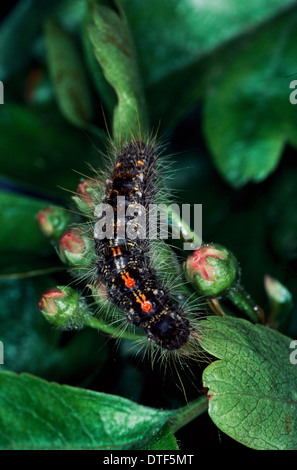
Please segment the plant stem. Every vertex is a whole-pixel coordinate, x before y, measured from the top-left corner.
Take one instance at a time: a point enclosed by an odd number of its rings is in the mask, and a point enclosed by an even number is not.
[[[178,214],[173,210],[169,207],[166,207],[165,211],[168,217],[168,219],[172,228],[172,233],[179,238],[180,234],[183,241],[191,243],[193,250],[201,246],[203,242],[201,238],[193,231],[191,229],[187,223],[182,219],[181,220],[180,214]]]
[[[48,274],[54,273],[65,270],[65,268],[61,267],[51,267],[53,268],[48,268],[35,270],[27,271],[28,272],[13,273],[1,274],[0,276],[0,280],[15,279],[29,278],[31,277],[40,276]]]
[[[206,395],[203,395],[196,400],[190,403],[184,407],[180,408],[172,420],[170,424],[171,429],[173,433],[177,432],[180,429],[200,415],[207,411],[208,405],[208,400]]]
[[[246,292],[244,288],[240,285],[233,288],[228,292],[227,296],[232,303],[242,311],[256,324],[259,320],[257,315],[257,311],[256,306],[253,302],[251,298]]]
[[[134,341],[138,339],[143,336],[136,333],[133,333],[128,331],[124,331],[105,322],[101,319],[96,317],[90,316],[88,316],[85,320],[85,325],[94,329],[96,329],[108,334],[114,337],[117,337],[130,340],[134,340]]]

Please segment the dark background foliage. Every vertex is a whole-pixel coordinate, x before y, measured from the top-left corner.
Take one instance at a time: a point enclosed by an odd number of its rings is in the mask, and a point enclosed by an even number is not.
[[[268,274],[284,284],[296,300],[297,252],[297,183],[296,148],[297,110],[289,100],[289,84],[297,72],[296,53],[297,42],[296,35],[297,11],[295,2],[285,1],[239,3],[231,0],[216,1],[217,8],[207,1],[122,0],[122,4],[135,44],[141,81],[145,93],[151,126],[166,143],[166,153],[172,155],[173,169],[170,185],[180,202],[203,204],[203,238],[205,242],[218,242],[232,250],[240,262],[243,284],[252,297],[269,315],[269,306],[263,277]],[[87,36],[88,14],[83,1],[45,1],[21,0],[10,7],[3,18],[0,33],[0,78],[4,84],[4,104],[0,106],[0,242],[1,273],[0,278],[0,337],[5,347],[5,363],[0,369],[18,372],[28,372],[46,379],[122,396],[151,407],[172,409],[184,405],[184,397],[176,372],[166,374],[135,358],[124,340],[119,347],[114,341],[89,329],[76,332],[61,332],[48,325],[38,310],[39,297],[47,288],[69,283],[70,278],[47,239],[39,231],[36,220],[37,211],[52,202],[72,209],[69,191],[75,191],[79,180],[78,172],[89,174],[88,163],[97,168],[103,164],[97,149],[104,150],[106,125],[111,129],[116,95],[97,63]],[[243,448],[219,431],[206,413],[176,434],[183,451],[206,448]],[[58,33],[45,33],[46,20],[50,15],[54,16],[70,42],[60,43],[61,57],[56,59],[66,77],[62,84],[53,81],[48,59],[46,41],[63,41]],[[203,364],[190,377],[181,373],[188,400],[195,398],[202,388],[201,375]],[[294,337],[297,329],[295,306],[283,332]],[[112,2],[98,2],[116,8]]]

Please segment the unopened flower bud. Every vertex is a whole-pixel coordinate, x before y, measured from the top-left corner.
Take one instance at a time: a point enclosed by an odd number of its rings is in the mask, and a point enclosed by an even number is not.
[[[50,205],[37,213],[37,222],[42,233],[46,236],[55,240],[60,238],[67,228],[71,221],[70,213],[62,207]]]
[[[79,230],[74,228],[65,232],[60,239],[59,246],[59,255],[62,261],[63,262],[71,266],[85,266],[89,265],[90,259],[89,261],[88,250],[90,246],[90,240],[86,236],[81,234]]]
[[[264,276],[264,284],[266,292],[268,297],[270,309],[268,320],[268,324],[277,328],[281,330],[286,331],[286,329],[289,325],[290,320],[293,306],[293,298],[291,292],[282,284],[277,280],[268,275]]]
[[[95,207],[98,202],[99,192],[99,187],[98,183],[94,180],[86,180],[78,185],[77,189],[76,194],[73,199],[80,210],[84,213],[93,213]]]
[[[199,293],[204,296],[211,297],[224,294],[228,289],[234,285],[237,279],[238,271],[237,261],[234,255],[224,247],[218,244],[205,244],[196,249],[188,258],[185,264],[185,272],[188,279]]]
[[[47,321],[56,327],[66,329],[76,329],[84,326],[84,320],[89,314],[86,305],[80,298],[78,292],[67,286],[59,286],[45,291],[39,302],[39,308]]]
[[[275,304],[279,305],[281,304],[292,303],[292,295],[284,285],[274,278],[268,275],[267,274],[264,278],[264,283],[266,292],[271,303],[271,304]]]
[[[64,293],[58,288],[52,288],[45,292],[42,296],[39,302],[39,307],[40,311],[45,312],[49,315],[56,315],[58,311],[58,308],[55,302],[58,299],[65,297],[65,293]]]
[[[106,287],[105,286],[101,281],[97,280],[96,280],[94,284],[87,284],[90,289],[95,300],[98,305],[105,307],[107,306],[109,302],[109,298]]]

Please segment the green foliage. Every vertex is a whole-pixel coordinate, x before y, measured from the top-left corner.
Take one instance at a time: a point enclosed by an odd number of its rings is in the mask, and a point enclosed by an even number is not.
[[[90,23],[87,26],[90,40],[93,46],[95,55],[102,68],[104,75],[106,79],[114,89],[117,95],[117,103],[114,109],[113,126],[113,135],[116,141],[128,139],[132,136],[138,136],[140,130],[146,131],[148,126],[146,112],[146,107],[139,75],[135,54],[133,42],[127,21],[122,11],[121,16],[111,9],[104,6],[99,5],[93,7]]]
[[[295,31],[297,19],[297,13],[283,15],[271,22],[268,27],[263,27],[247,40],[243,47],[234,54],[226,72],[213,87],[206,101],[205,112],[205,130],[206,138],[212,152],[215,164],[222,175],[228,182],[235,186],[241,186],[250,181],[262,181],[276,168],[282,155],[285,143],[291,140],[291,135],[295,134],[296,120],[296,113],[288,98],[288,92],[287,87],[283,86],[285,76],[289,74],[296,47]]]
[[[37,254],[42,249],[49,253],[50,249],[46,240],[39,230],[36,219],[36,215],[40,209],[44,208],[44,202],[39,200],[21,195],[8,192],[1,192],[0,197],[1,208],[0,219],[1,226],[5,229],[1,231],[0,238],[2,251],[19,249],[21,251],[35,251]]]
[[[1,408],[1,421],[6,433],[0,433],[0,448],[21,449],[61,449],[65,450],[84,449],[110,449],[112,444],[112,449],[159,449],[164,448],[161,442],[176,449],[176,444],[170,436],[171,430],[167,427],[163,430],[173,413],[141,406],[126,399],[119,397],[47,382],[26,374],[17,376],[11,373],[2,373],[0,377],[1,402],[6,406]],[[24,429],[28,435],[24,438]],[[20,403],[17,408],[14,403]]]
[[[242,319],[232,319],[227,317],[220,319],[212,317],[208,319],[206,323],[202,328],[205,332],[205,336],[202,340],[202,347],[219,359],[206,368],[203,374],[204,385],[208,387],[209,405],[209,413],[218,427],[235,439],[252,448],[261,450],[291,450],[296,449],[297,415],[297,398],[295,386],[297,378],[296,366],[291,363],[288,356],[291,339],[274,330],[258,325],[253,325]]]
[[[45,24],[45,35],[48,58],[48,63],[51,79],[54,85],[59,106],[63,115],[72,123],[80,127],[84,127],[92,120],[93,114],[91,99],[91,95],[86,76],[83,63],[74,45],[71,37],[53,20],[50,17]]]
[[[0,447],[18,449],[117,449],[178,450],[177,441],[193,451],[220,445],[211,421],[221,430],[222,443],[241,449],[246,446],[258,449],[296,449],[296,366],[290,362],[291,338],[297,336],[296,297],[297,228],[296,108],[289,102],[291,76],[297,72],[295,27],[297,20],[296,2],[283,0],[239,2],[234,0],[218,0],[215,10],[210,1],[117,0],[57,0],[53,2],[20,0],[0,24],[0,78],[4,83],[4,105],[0,104],[0,223],[0,338],[4,346],[4,362],[0,367]],[[173,170],[167,183],[182,203],[203,205],[203,242],[217,242],[233,252],[240,265],[240,279],[249,295],[240,287],[241,298],[198,299],[205,311],[209,305],[218,313],[224,311],[229,316],[208,318],[201,323],[202,338],[198,353],[209,362],[160,368],[134,357],[136,332],[120,333],[117,323],[110,323],[112,311],[100,318],[86,282],[75,283],[57,256],[58,240],[44,237],[37,226],[37,213],[49,205],[65,207],[73,223],[82,220],[71,200],[81,178],[91,174],[88,165],[101,171],[109,134],[116,142],[156,131],[168,141],[168,160]],[[37,306],[44,290],[70,284],[86,301],[85,330],[62,332],[45,321]],[[180,265],[189,253],[178,250],[179,258],[156,242],[152,252],[157,264],[166,266],[165,275],[183,272]],[[245,306],[257,313],[256,303],[264,309],[264,325],[255,325],[238,317],[252,318]],[[197,294],[181,277],[180,299],[189,294],[197,306]],[[262,282],[272,276],[282,296]],[[208,409],[207,425],[202,427],[199,416]],[[95,302],[103,311],[107,302],[104,296]],[[208,388],[209,406],[202,385]]]
[[[62,332],[49,326],[41,316],[38,307],[38,301],[42,294],[53,282],[49,276],[41,276],[41,269],[37,278],[32,277],[22,278],[16,275],[14,279],[0,280],[0,303],[1,339],[4,344],[4,364],[1,369],[19,372],[26,371],[43,377],[50,380],[65,380],[85,370],[90,370],[90,367],[95,367],[99,370],[106,360],[107,353],[103,338],[99,338],[93,330],[84,330],[70,339],[65,346],[62,341]]]

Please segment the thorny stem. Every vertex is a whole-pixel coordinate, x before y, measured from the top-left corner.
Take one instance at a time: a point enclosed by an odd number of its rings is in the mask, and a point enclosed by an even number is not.
[[[208,400],[206,395],[203,395],[196,400],[183,407],[179,409],[177,413],[172,420],[170,424],[171,429],[174,434],[180,429],[193,420],[202,414],[207,411],[208,405]]]

